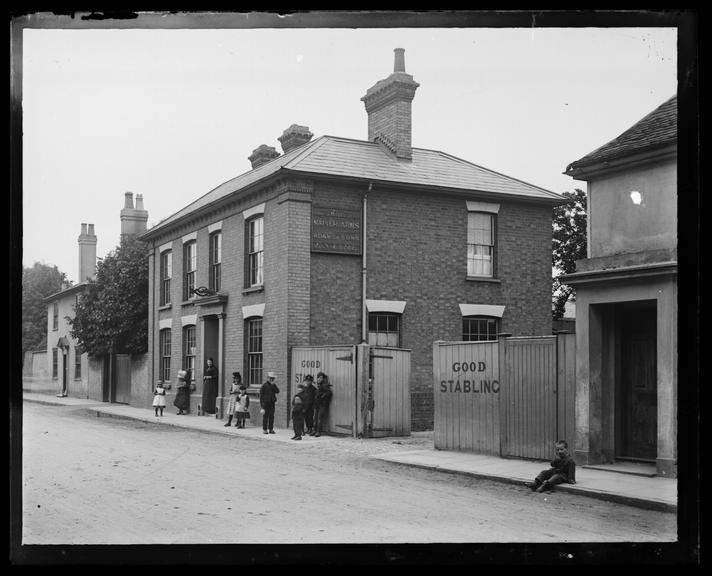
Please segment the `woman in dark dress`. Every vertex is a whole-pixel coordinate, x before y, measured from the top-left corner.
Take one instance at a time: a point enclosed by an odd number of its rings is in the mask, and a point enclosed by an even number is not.
[[[190,394],[189,387],[190,383],[188,373],[184,370],[180,370],[177,375],[178,381],[174,403],[174,404],[178,409],[177,415],[187,414],[189,410],[189,402]]]
[[[212,358],[207,359],[207,366],[204,372],[202,398],[202,410],[204,414],[215,414],[216,408],[216,400],[218,393],[218,371],[213,362]]]

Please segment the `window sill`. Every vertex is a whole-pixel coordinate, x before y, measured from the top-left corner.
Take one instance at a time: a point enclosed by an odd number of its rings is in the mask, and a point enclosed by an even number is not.
[[[185,306],[194,305],[194,299],[192,299],[185,301],[181,302],[181,306]]]
[[[501,280],[497,278],[488,277],[482,276],[467,276],[466,281],[479,282],[501,283]]]
[[[253,293],[263,292],[264,290],[264,285],[258,285],[260,286],[255,286],[243,289],[242,292],[243,295]]]
[[[172,304],[165,304],[158,307],[158,309],[159,311],[171,309],[172,308]]]

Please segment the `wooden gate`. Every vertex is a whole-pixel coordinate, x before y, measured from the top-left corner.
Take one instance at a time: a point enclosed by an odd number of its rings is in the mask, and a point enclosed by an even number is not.
[[[410,404],[410,369],[411,351],[406,349],[379,347],[371,347],[369,355],[369,379],[366,389],[364,422],[365,424],[364,437],[410,436],[411,409]]]
[[[315,380],[318,372],[323,372],[327,375],[332,386],[333,397],[330,405],[327,430],[331,433],[354,435],[358,427],[358,404],[356,390],[356,346],[325,346],[321,347],[292,347],[291,376],[291,395],[295,393],[297,384],[301,383],[307,374],[311,374]]]
[[[130,355],[126,354],[117,354],[115,357],[114,388],[115,392],[113,402],[128,404],[130,401],[131,379],[131,364]]]
[[[502,426],[501,445],[502,456],[523,457],[544,460],[552,456],[553,444],[556,439],[556,428],[557,414],[556,391],[557,368],[556,361],[556,336],[533,338],[511,338],[502,340],[503,380],[506,384],[502,389],[500,400],[500,418]]]

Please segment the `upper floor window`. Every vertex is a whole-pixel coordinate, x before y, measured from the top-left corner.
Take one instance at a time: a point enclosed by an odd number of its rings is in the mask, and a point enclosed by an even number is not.
[[[166,329],[160,330],[159,335],[160,370],[159,375],[160,380],[165,381],[170,381],[171,348],[171,337],[172,335],[170,327]]]
[[[247,355],[246,359],[247,363],[246,370],[248,386],[259,386],[262,384],[263,362],[262,337],[262,318],[251,318],[246,320],[245,334]]]
[[[210,275],[209,280],[209,288],[216,292],[220,291],[221,283],[221,232],[215,232],[210,235],[209,246]]]
[[[259,216],[252,219],[247,222],[247,271],[248,287],[263,285],[264,258],[263,260],[263,239],[264,217]]]
[[[160,305],[166,305],[171,303],[171,289],[172,267],[172,251],[168,250],[160,253]]]
[[[497,340],[498,328],[498,319],[479,316],[468,316],[462,318],[462,337],[463,341],[488,341]]]
[[[399,347],[401,339],[400,337],[401,319],[401,314],[377,312],[378,313],[369,313],[368,322],[369,320],[368,343],[371,345],[394,347]]]
[[[494,227],[495,219],[493,214],[484,212],[468,212],[467,247],[467,276],[477,276],[494,277]]]
[[[59,309],[58,302],[54,302],[53,305],[53,330],[58,330],[58,319]]]
[[[195,325],[188,325],[183,328],[183,369],[190,370],[191,378],[193,380],[195,373],[196,341],[196,334]]]
[[[195,287],[195,277],[197,265],[196,248],[196,241],[185,242],[183,249],[183,300],[186,301],[195,296],[192,291]]]

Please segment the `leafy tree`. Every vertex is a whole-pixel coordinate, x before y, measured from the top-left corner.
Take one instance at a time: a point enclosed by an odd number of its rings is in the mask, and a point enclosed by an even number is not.
[[[554,208],[553,217],[552,264],[557,274],[568,274],[576,271],[576,260],[586,258],[587,252],[587,198],[585,192],[576,188],[574,192],[564,192],[567,202]],[[563,317],[565,304],[570,299],[575,299],[575,291],[573,287],[563,283],[555,276],[552,286],[553,319],[559,319]]]
[[[74,318],[66,318],[72,327],[71,334],[91,357],[117,353],[140,354],[147,351],[148,320],[148,270],[147,249],[145,243],[132,236],[123,238],[119,247],[97,263],[96,280],[90,280],[76,305]]]
[[[56,266],[35,262],[31,268],[23,266],[22,277],[22,348],[23,358],[26,351],[42,349],[46,347],[47,325],[47,305],[43,299],[69,286],[66,274],[60,271]]]

